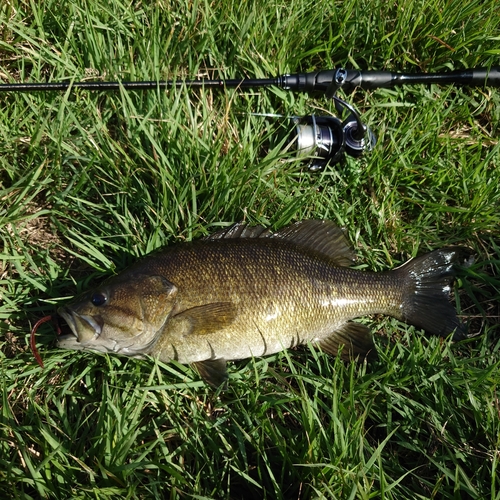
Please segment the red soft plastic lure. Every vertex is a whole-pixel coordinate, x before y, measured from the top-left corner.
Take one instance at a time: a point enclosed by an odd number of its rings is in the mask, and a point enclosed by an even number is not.
[[[45,368],[41,357],[37,349],[35,340],[35,336],[36,332],[40,325],[53,319],[55,319],[55,315],[49,315],[40,319],[34,326],[31,332],[30,337],[30,346],[33,354],[37,362],[41,368]],[[60,335],[60,329],[58,325],[57,330]]]

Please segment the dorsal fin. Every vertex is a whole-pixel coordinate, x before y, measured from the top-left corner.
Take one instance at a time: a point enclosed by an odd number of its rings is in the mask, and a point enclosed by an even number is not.
[[[238,223],[223,229],[207,237],[207,240],[242,238],[277,238],[289,241],[301,247],[321,254],[333,260],[336,265],[345,267],[349,266],[353,263],[355,256],[346,239],[343,230],[330,221],[326,220],[306,220],[297,222],[274,233],[260,225],[256,226],[249,226],[244,223]]]
[[[268,229],[261,225],[249,226],[245,223],[237,223],[225,228],[224,228],[206,237],[205,240],[229,239],[248,238],[269,237],[274,234]]]
[[[355,256],[346,239],[343,230],[330,221],[326,220],[304,220],[284,228],[272,235],[272,237],[285,239],[294,243],[300,246],[324,255],[333,260],[337,265],[347,267],[353,263]]]

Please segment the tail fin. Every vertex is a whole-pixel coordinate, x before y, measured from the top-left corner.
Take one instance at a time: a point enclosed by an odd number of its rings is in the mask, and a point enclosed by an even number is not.
[[[456,311],[450,302],[450,295],[451,287],[455,274],[453,265],[464,262],[465,257],[471,255],[469,250],[459,247],[451,247],[435,251],[411,260],[395,270],[399,277],[404,283],[404,292],[401,319],[432,334],[446,336],[454,332],[453,340],[461,340],[466,338],[466,328],[457,317]]]

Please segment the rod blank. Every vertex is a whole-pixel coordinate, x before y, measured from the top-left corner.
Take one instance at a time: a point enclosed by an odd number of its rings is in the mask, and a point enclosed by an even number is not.
[[[352,90],[356,88],[371,89],[391,87],[410,84],[454,84],[472,86],[481,86],[500,87],[500,66],[489,68],[477,68],[437,73],[397,73],[382,71],[370,71],[348,70],[340,68],[316,72],[285,75],[267,79],[242,79],[214,80],[208,79],[192,80],[143,81],[101,82],[97,81],[79,82],[30,83],[0,84],[0,92],[19,92],[64,91],[71,89],[80,89],[94,91],[115,91],[121,88],[129,90],[147,90],[180,88],[184,86],[191,88],[251,88],[275,86],[294,91],[313,92],[323,92],[330,96],[337,90],[341,88]]]
[[[146,90],[179,88],[184,86],[196,88],[207,87],[214,88],[244,88],[270,86],[280,86],[280,77],[268,79],[240,79],[218,80],[189,80],[185,81],[181,80],[173,81],[132,81],[112,82],[88,81],[44,83],[30,83],[0,84],[0,92],[22,92],[45,91],[65,91],[71,88],[95,91],[116,91],[122,88],[133,90]]]

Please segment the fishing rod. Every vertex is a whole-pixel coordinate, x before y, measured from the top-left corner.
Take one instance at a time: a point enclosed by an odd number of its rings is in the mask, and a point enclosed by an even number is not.
[[[328,164],[340,161],[345,153],[356,158],[375,147],[376,137],[363,122],[355,108],[337,96],[337,91],[341,89],[349,91],[359,88],[367,90],[417,84],[450,84],[481,87],[485,86],[500,87],[500,66],[490,68],[476,68],[435,73],[399,73],[384,71],[364,71],[341,68],[305,73],[287,74],[271,78],[259,79],[212,79],[149,81],[92,81],[0,84],[0,92],[66,91],[70,89],[78,89],[94,91],[145,90],[183,88],[249,89],[275,86],[289,91],[319,93],[334,100],[337,112],[341,115],[347,110],[349,114],[343,121],[336,117],[316,116],[293,117],[296,126],[289,140],[299,153],[310,158],[309,168],[313,171],[322,170]]]

